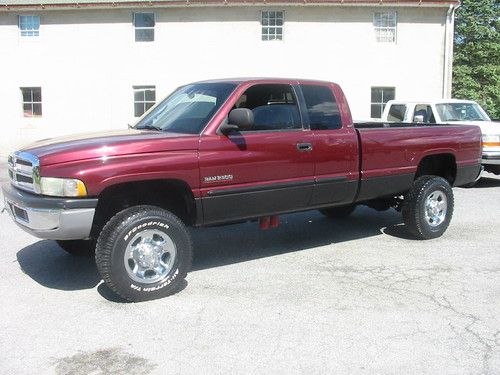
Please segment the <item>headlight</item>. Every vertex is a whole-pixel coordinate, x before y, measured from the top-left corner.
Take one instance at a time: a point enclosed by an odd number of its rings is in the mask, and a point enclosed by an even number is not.
[[[500,135],[483,135],[482,137],[483,147],[500,147]]]
[[[77,197],[86,196],[87,194],[86,188],[83,182],[77,179],[44,177],[39,178],[39,186],[37,186],[37,192],[43,195],[55,196],[64,197]]]

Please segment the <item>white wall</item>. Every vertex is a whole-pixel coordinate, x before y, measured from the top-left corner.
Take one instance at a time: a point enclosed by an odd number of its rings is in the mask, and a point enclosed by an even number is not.
[[[443,89],[444,40],[446,8],[314,7],[270,7],[265,9],[285,10],[284,41],[260,41],[260,7],[227,7],[197,7],[152,9],[156,14],[155,42],[149,43],[135,43],[132,16],[133,11],[152,11],[151,7],[140,9],[42,11],[20,13],[41,15],[40,38],[35,41],[19,40],[18,13],[0,12],[0,129],[0,155],[4,156],[13,149],[33,140],[67,133],[124,127],[133,120],[133,85],[156,85],[158,99],[183,83],[212,78],[244,76],[266,76],[312,78],[336,81],[344,88],[356,119],[369,119],[371,86],[395,86],[397,98],[440,98]],[[398,40],[396,44],[376,44],[372,21],[373,11],[396,10],[398,14]],[[43,118],[23,118],[20,88],[24,86],[42,86]]]

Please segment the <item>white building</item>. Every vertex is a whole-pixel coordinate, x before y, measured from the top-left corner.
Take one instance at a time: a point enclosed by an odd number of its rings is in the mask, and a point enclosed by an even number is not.
[[[323,79],[338,82],[345,90],[355,119],[368,119],[381,113],[385,101],[394,98],[441,98],[450,96],[454,11],[458,1],[418,0],[311,0],[296,1],[194,0],[115,0],[0,0],[0,99],[2,136],[0,140],[0,154],[4,156],[13,149],[33,140],[70,133],[109,129],[123,128],[145,109],[181,84],[204,79],[243,76],[267,76]]]

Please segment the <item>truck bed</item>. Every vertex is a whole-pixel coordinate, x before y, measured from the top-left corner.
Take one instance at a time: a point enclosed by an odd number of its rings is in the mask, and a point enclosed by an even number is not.
[[[391,122],[355,122],[353,126],[357,129],[363,129],[386,128],[404,128],[427,127],[440,127],[453,126],[455,125],[443,124],[437,124],[415,123]]]
[[[478,142],[480,131],[477,126],[450,125],[432,125],[399,123],[364,122],[355,124],[360,146],[360,171],[361,181],[357,201],[364,201],[385,195],[392,195],[404,192],[410,187],[417,173],[417,167],[423,159],[429,155],[438,154],[449,154],[452,162],[456,162],[456,170],[455,186],[459,185],[473,174],[478,174],[478,161],[481,157],[478,146]]]

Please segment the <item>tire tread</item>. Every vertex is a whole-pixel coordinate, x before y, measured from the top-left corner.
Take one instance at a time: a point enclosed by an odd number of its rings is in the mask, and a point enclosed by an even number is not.
[[[137,297],[122,292],[111,276],[112,270],[111,258],[114,244],[122,228],[126,226],[145,215],[155,215],[165,217],[174,222],[184,233],[189,242],[189,249],[193,248],[192,240],[183,222],[177,216],[166,210],[153,206],[142,205],[126,209],[118,213],[109,220],[103,228],[98,238],[97,242],[95,258],[97,267],[99,272],[109,289],[124,299],[131,301],[138,301]],[[182,280],[187,276],[187,271],[190,267],[192,263],[192,251],[189,251],[188,264],[185,271],[179,274],[179,279]],[[172,288],[165,296],[173,294],[177,292],[179,288]]]
[[[402,210],[403,220],[408,231],[416,238],[422,240],[435,238],[440,236],[448,228],[453,213],[454,201],[453,194],[450,195],[448,203],[448,207],[451,212],[447,213],[446,225],[442,227],[441,234],[437,235],[428,233],[422,225],[421,215],[419,202],[423,199],[422,196],[428,187],[438,181],[449,186],[448,182],[444,178],[431,175],[424,175],[415,180],[414,184],[405,197]]]

